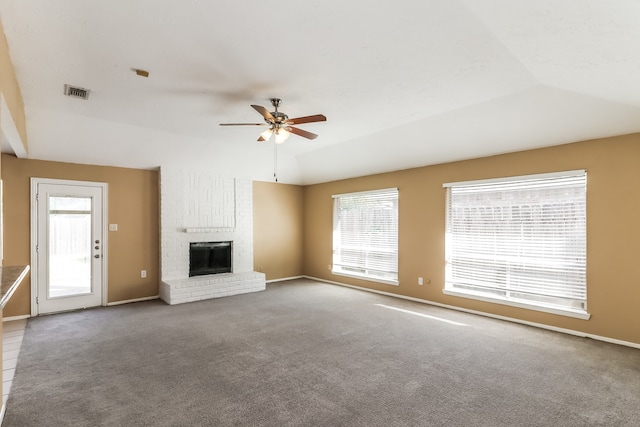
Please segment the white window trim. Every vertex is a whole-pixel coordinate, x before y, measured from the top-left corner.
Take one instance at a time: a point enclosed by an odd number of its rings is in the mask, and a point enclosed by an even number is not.
[[[460,290],[448,289],[446,288],[442,290],[444,294],[498,304],[538,311],[586,320],[590,319],[590,313],[580,310],[574,310],[563,307],[553,307],[550,305],[540,304],[530,301],[520,303],[516,301],[500,298],[499,296],[491,297],[485,295],[481,295],[471,292],[465,292]]]
[[[506,182],[524,180],[530,180],[557,177],[580,176],[586,173],[587,169],[580,169],[576,170],[573,170],[558,172],[524,175],[503,177],[486,179],[465,181],[449,182],[443,184],[443,188],[447,188],[455,186],[465,186],[469,185],[482,184]]]
[[[554,314],[586,320],[590,319],[591,314],[587,312],[586,307],[582,310],[531,301],[526,301],[520,302],[516,300],[512,299],[503,298],[499,296],[490,296],[469,291],[447,288],[447,283],[443,289],[443,294],[471,299],[515,307]],[[497,183],[533,179],[541,179],[557,177],[580,176],[587,173],[586,169],[573,170],[538,174],[522,175],[479,180],[449,182],[442,185],[446,189],[455,186],[465,186],[479,184]],[[449,208],[449,201],[447,200],[447,211]],[[448,219],[448,211],[446,216]]]
[[[395,286],[399,286],[399,278],[396,280],[390,280],[368,275],[351,272],[345,272],[338,268],[332,263],[331,268],[331,273],[335,275],[369,281],[369,282],[380,283]],[[356,195],[362,195],[375,193],[379,193],[387,191],[396,191],[399,198],[399,189],[396,187],[385,188],[372,190],[337,194],[332,195],[332,199],[336,199],[342,197]],[[334,222],[335,220],[335,210],[334,212]]]
[[[398,188],[396,187],[388,187],[390,188],[385,188],[373,190],[364,191],[356,192],[344,193],[336,194],[332,195],[332,198],[338,198],[346,196],[361,195],[376,193],[379,193],[389,191],[394,191],[398,192]]]

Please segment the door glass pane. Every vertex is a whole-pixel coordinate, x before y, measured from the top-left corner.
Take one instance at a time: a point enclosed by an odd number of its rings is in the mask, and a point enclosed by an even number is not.
[[[49,270],[48,297],[51,298],[86,294],[91,293],[91,202],[91,197],[49,196]]]

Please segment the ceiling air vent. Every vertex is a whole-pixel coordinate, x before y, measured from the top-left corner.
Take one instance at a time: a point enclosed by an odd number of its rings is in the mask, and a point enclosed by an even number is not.
[[[65,84],[64,89],[64,93],[68,96],[82,99],[87,100],[90,92],[90,90]]]

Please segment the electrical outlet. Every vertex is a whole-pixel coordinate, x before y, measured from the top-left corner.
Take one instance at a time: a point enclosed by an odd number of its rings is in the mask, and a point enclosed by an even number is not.
[[[145,270],[141,270],[140,277],[142,278],[146,278],[147,276],[147,271]]]
[[[332,266],[330,263],[328,266],[328,270],[331,271],[332,270]]]
[[[418,277],[418,285],[423,285],[424,283],[423,284],[423,279],[422,277]]]

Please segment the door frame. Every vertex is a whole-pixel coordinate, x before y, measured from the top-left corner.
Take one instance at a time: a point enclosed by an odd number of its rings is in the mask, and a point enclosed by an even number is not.
[[[31,188],[30,197],[30,235],[31,295],[31,311],[30,316],[34,317],[39,315],[37,302],[38,290],[38,256],[36,251],[36,247],[38,243],[38,217],[36,196],[39,184],[86,186],[98,188],[102,189],[102,253],[101,302],[101,306],[107,306],[108,288],[107,284],[108,256],[108,219],[107,215],[108,209],[107,203],[108,199],[108,184],[102,182],[67,180],[46,178],[30,177],[30,184]]]

